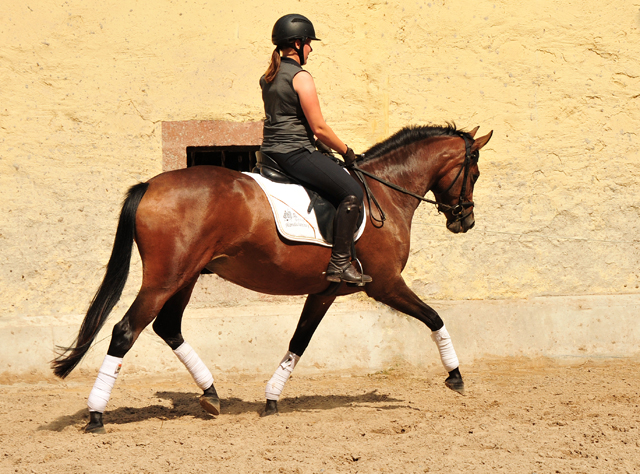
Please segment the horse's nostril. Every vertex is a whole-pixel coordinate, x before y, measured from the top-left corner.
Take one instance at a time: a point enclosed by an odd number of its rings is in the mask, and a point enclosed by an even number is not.
[[[472,221],[472,222],[468,228],[469,230],[473,228],[475,225],[475,221]]]

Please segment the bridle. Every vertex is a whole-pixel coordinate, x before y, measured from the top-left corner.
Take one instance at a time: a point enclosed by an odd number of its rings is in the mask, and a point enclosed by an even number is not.
[[[445,211],[450,211],[455,218],[455,222],[459,222],[465,219],[471,214],[472,210],[469,210],[465,215],[464,209],[468,207],[473,207],[474,205],[473,201],[466,201],[465,197],[466,193],[469,171],[470,173],[471,161],[479,159],[479,151],[471,152],[472,142],[466,136],[461,135],[465,142],[465,160],[456,177],[445,191],[437,194],[445,194],[453,187],[464,169],[464,175],[460,195],[458,199],[458,204],[454,206],[439,204],[437,206],[439,211],[443,212],[442,206],[446,207]]]
[[[460,222],[467,218],[473,211],[472,209],[465,213],[465,208],[473,208],[474,204],[473,201],[467,201],[465,197],[467,187],[467,183],[472,161],[479,159],[479,150],[471,152],[473,141],[462,133],[458,135],[465,140],[465,158],[463,164],[455,178],[446,190],[439,194],[447,193],[454,185],[464,170],[463,180],[460,194],[457,205],[450,205],[431,200],[378,177],[373,174],[358,167],[356,161],[346,167],[354,172],[358,179],[362,182],[369,206],[369,212],[371,220],[374,226],[379,228],[383,226],[387,217],[369,187],[363,175],[365,175],[397,191],[413,197],[421,201],[436,205],[439,212],[450,212],[454,217],[454,222]],[[371,205],[372,201],[378,211],[380,218],[374,217]]]

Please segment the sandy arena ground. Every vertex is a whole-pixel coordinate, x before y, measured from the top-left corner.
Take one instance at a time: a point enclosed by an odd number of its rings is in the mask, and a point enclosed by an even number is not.
[[[86,399],[95,378],[81,371],[64,381],[0,377],[0,473],[259,473],[351,473],[496,472],[523,473],[640,473],[640,360],[590,360],[572,364],[541,360],[499,359],[461,368],[467,385],[467,396],[459,396],[445,387],[443,372],[403,367],[371,375],[338,374],[315,376],[293,376],[285,389],[278,416],[259,418],[266,379],[217,375],[216,387],[223,399],[222,414],[215,418],[203,412],[197,401],[199,392],[185,371],[163,377],[123,372],[118,380],[105,416],[107,435],[83,434],[81,430],[87,420]]]

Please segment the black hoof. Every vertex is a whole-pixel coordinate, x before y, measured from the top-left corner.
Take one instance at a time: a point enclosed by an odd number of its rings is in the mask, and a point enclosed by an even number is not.
[[[86,433],[105,434],[106,432],[103,423],[102,418],[103,414],[98,412],[90,412],[90,419],[89,423],[85,426],[84,431]]]
[[[215,389],[213,385],[205,390],[203,395],[200,397],[199,401],[202,408],[207,412],[215,416],[220,415],[220,400]]]
[[[445,385],[452,390],[462,395],[465,395],[465,387],[460,373],[459,368],[457,368],[449,372],[449,377],[445,381]]]
[[[268,400],[267,398],[266,403],[265,410],[261,413],[260,417],[264,417],[276,414],[278,414],[277,401],[273,400]]]

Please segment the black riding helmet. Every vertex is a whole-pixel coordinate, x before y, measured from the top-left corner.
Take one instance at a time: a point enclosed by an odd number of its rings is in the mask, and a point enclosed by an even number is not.
[[[303,52],[304,44],[308,39],[320,41],[315,35],[315,30],[311,21],[304,16],[299,14],[289,14],[278,19],[273,28],[272,33],[272,43],[280,49],[284,47],[291,47],[297,52],[300,59],[300,64],[304,65],[304,56]],[[300,48],[296,48],[294,41],[300,39],[302,44]]]

